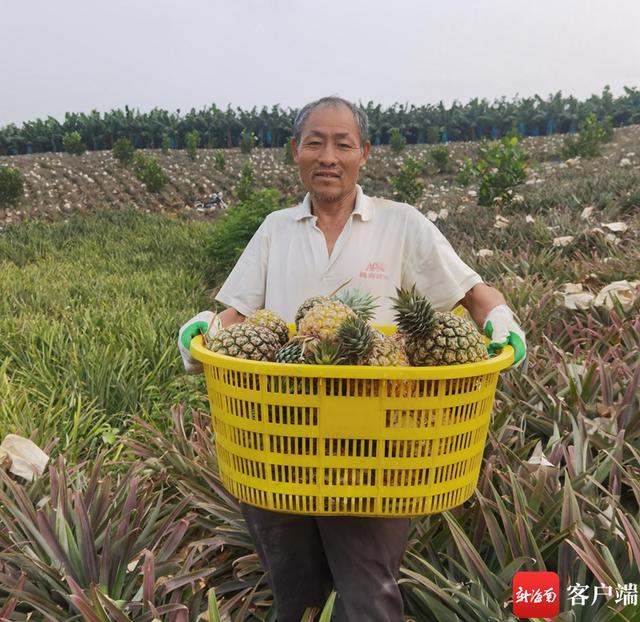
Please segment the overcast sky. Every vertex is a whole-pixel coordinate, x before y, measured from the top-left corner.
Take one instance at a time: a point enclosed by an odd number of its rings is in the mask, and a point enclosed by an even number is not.
[[[51,115],[62,120],[66,111],[87,112],[94,108],[102,112],[127,105],[145,111],[157,107],[184,112],[209,105],[250,107],[277,104],[293,108],[326,94],[337,94],[356,101],[381,103],[408,102],[417,105],[457,99],[464,103],[473,97],[508,98],[561,91],[582,99],[610,84],[614,94],[621,94],[623,85],[640,87],[640,0],[87,0],[4,0],[2,4],[3,32],[0,41],[0,125]]]

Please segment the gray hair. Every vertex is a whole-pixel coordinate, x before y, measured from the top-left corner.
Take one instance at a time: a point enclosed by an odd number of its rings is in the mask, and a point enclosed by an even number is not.
[[[337,96],[327,96],[319,99],[306,105],[297,113],[293,127],[293,133],[296,140],[299,143],[301,139],[302,130],[304,123],[312,111],[321,106],[337,106],[342,105],[347,107],[352,113],[358,127],[360,136],[360,148],[369,140],[369,129],[366,111],[360,107],[344,99]]]

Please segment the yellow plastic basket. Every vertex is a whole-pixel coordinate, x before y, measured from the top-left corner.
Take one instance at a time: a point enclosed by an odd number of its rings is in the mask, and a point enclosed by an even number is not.
[[[297,514],[371,516],[415,516],[441,512],[461,504],[471,496],[477,484],[499,372],[513,363],[513,349],[509,346],[492,359],[478,363],[433,367],[382,367],[298,365],[248,361],[211,352],[202,345],[202,337],[195,337],[191,344],[192,356],[203,363],[211,410],[220,474],[226,489],[241,501],[266,509]]]

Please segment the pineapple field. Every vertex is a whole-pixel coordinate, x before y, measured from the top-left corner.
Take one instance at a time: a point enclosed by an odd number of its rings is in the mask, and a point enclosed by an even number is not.
[[[21,202],[0,205],[0,439],[27,438],[46,455],[36,473],[16,474],[16,455],[0,448],[0,620],[170,621],[275,621],[270,590],[234,498],[221,486],[203,377],[185,375],[176,344],[178,328],[198,310],[209,308],[228,265],[213,262],[212,255],[231,263],[267,211],[300,200],[304,192],[285,149],[253,149],[197,150],[194,160],[184,151],[145,150],[166,176],[166,184],[154,192],[135,170],[104,150],[75,155],[55,153],[0,157],[0,165],[18,169],[25,184]],[[434,154],[432,145],[375,146],[359,180],[368,195],[409,198],[439,227],[463,259],[505,296],[527,334],[528,355],[524,364],[501,374],[478,485],[470,500],[452,510],[415,519],[399,579],[408,620],[450,622],[514,621],[512,579],[518,571],[554,571],[560,577],[560,622],[639,621],[640,547],[640,125],[616,129],[596,154],[568,155],[564,136],[532,137],[518,142],[525,155],[512,188],[499,187],[499,162],[487,169],[497,193],[485,202],[480,142],[451,143]],[[265,339],[268,356],[283,362],[338,363],[341,356],[371,365],[424,363],[422,342],[406,353],[396,340],[373,333],[344,296],[324,318],[313,304],[297,317],[300,339]],[[339,313],[343,353],[322,339],[328,322],[335,331]],[[258,331],[278,322],[265,313],[253,319]],[[331,601],[323,612],[308,612],[305,620],[329,620]]]

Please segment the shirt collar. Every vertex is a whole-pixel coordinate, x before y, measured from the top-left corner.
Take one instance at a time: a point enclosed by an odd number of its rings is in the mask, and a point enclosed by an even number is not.
[[[369,221],[373,216],[373,209],[371,203],[371,199],[363,193],[362,187],[356,184],[356,202],[353,210],[352,215],[358,215],[362,221]],[[308,192],[301,203],[293,209],[292,216],[294,220],[299,221],[306,218],[314,217],[311,211],[311,200],[310,195]]]

